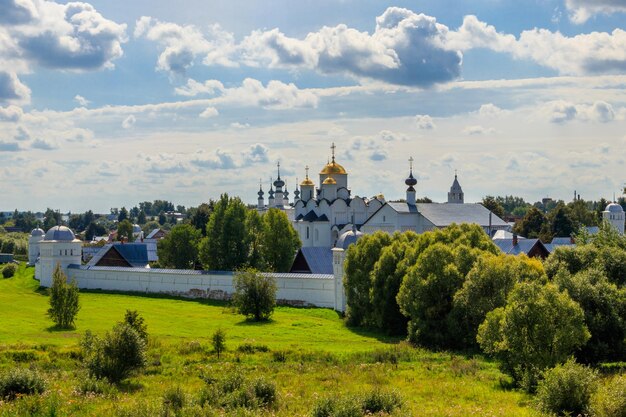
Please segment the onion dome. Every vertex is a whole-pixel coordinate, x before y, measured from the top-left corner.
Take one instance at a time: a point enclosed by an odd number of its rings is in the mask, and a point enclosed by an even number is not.
[[[268,193],[269,194],[269,198],[274,198],[274,191],[271,184],[270,185],[270,189]]]
[[[300,192],[298,188],[298,183],[296,178],[296,187],[294,193],[294,197],[297,201],[300,197]]]
[[[285,183],[285,188],[283,192],[283,195],[284,199],[288,199],[289,193],[286,188],[286,184]]]
[[[417,180],[414,177],[412,173],[412,165],[414,160],[411,156],[409,159],[410,165],[410,173],[409,177],[405,180],[405,184],[409,187],[407,191],[416,191],[413,187],[417,184]]]
[[[335,185],[336,183],[336,182],[333,178],[329,176],[324,180],[322,184],[325,185]]]
[[[332,153],[332,160],[320,171],[320,175],[334,175],[338,174],[342,175],[347,175],[345,168],[339,164],[335,162],[335,151],[336,145],[335,147],[334,142],[331,147]]]
[[[274,181],[274,185],[278,190],[278,188],[282,188],[285,184],[285,183],[280,177],[280,163],[278,163],[277,166],[278,171],[278,175],[277,180]]]
[[[620,213],[624,212],[622,206],[616,203],[612,203],[608,204],[605,210],[611,213]]]
[[[45,235],[45,240],[50,241],[71,241],[75,240],[75,236],[72,230],[65,226],[54,226],[47,231]]]
[[[258,192],[259,193],[257,193],[260,199],[262,199],[264,195],[264,193],[262,189],[262,188],[261,184]]]
[[[299,184],[302,186],[314,186],[314,182],[310,179],[308,175],[309,168],[307,165],[305,168],[306,172],[306,176],[304,180]]]
[[[31,236],[34,237],[44,236],[45,234],[45,232],[40,228],[36,228],[31,231]]]

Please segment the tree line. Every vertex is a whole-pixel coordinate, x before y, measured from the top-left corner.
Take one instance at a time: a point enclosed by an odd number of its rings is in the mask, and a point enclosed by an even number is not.
[[[602,224],[599,233],[593,236],[583,233],[577,237],[579,245],[559,248],[544,262],[526,257],[502,254],[479,226],[463,224],[418,235],[412,232],[389,234],[380,232],[362,237],[347,250],[344,283],[347,307],[346,320],[349,325],[370,327],[395,334],[406,334],[409,341],[429,348],[442,349],[480,350],[501,360],[503,370],[511,375],[519,386],[533,392],[544,370],[566,361],[572,354],[580,363],[595,364],[606,361],[625,361],[626,354],[626,237],[618,235],[610,225]]]

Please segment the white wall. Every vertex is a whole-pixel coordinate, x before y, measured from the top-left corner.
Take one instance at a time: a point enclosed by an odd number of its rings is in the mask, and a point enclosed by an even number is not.
[[[199,298],[228,299],[233,292],[233,273],[227,272],[207,273],[203,271],[149,269],[110,267],[88,267],[73,265],[65,271],[70,279],[75,278],[79,288],[86,289],[96,289],[122,291],[133,291],[153,293],[164,293]],[[278,302],[296,305],[309,305],[331,308],[335,308],[335,279],[333,275],[293,274],[272,274],[276,279],[278,289],[277,296]]]

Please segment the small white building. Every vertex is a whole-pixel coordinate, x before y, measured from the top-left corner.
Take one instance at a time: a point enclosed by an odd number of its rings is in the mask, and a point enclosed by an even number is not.
[[[608,204],[602,214],[604,220],[608,222],[613,227],[622,235],[624,234],[625,226],[625,215],[622,206],[614,202],[609,204]]]
[[[35,265],[40,256],[39,247],[39,242],[44,239],[45,232],[41,228],[33,229],[29,238],[29,246],[28,261],[29,265]]]
[[[36,264],[35,274],[35,278],[39,280],[41,286],[50,287],[52,283],[52,275],[56,266],[60,265],[64,273],[71,264],[81,265],[82,242],[76,238],[72,230],[64,226],[55,226],[47,231],[43,239],[39,241],[38,245],[39,255],[39,260]],[[38,250],[34,246],[33,250]]]

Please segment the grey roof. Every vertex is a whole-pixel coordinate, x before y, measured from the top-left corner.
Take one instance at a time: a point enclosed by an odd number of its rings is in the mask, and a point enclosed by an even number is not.
[[[593,235],[599,233],[599,227],[597,226],[587,226],[586,229],[588,233]]]
[[[342,249],[346,250],[349,246],[357,241],[363,234],[362,232],[358,231],[355,232],[350,230],[342,234],[338,239],[335,246]]]
[[[322,247],[304,247],[300,249],[310,269],[312,274],[333,274],[332,257],[332,251],[330,248]]]
[[[407,203],[403,202],[388,202],[387,204],[395,211],[399,213],[415,213],[418,211],[416,205],[411,205]]]
[[[570,237],[556,237],[552,239],[551,244],[554,245],[562,246],[563,245],[573,245],[572,238]]]
[[[47,231],[45,235],[45,241],[71,241],[75,240],[75,236],[72,230],[65,226],[54,226]]]
[[[151,239],[162,229],[158,228],[155,228],[150,232],[146,238],[147,239]]]
[[[149,262],[153,262],[158,261],[157,248],[157,243],[155,242],[147,242],[143,241],[146,246],[148,259]]]
[[[35,237],[36,236],[44,236],[45,234],[45,232],[40,228],[36,228],[32,230],[31,235],[31,236]]]
[[[125,244],[108,244],[102,247],[102,249],[95,255],[93,257],[88,264],[88,266],[96,266],[99,261],[111,250],[115,250],[134,268],[145,268],[149,261],[148,256],[147,244],[141,243],[129,243]]]
[[[453,223],[459,224],[464,223],[474,223],[487,228],[490,224],[489,218],[490,211],[481,204],[452,204],[430,203],[416,203],[417,210],[427,219],[437,227],[443,227],[451,225]],[[507,223],[496,215],[492,213],[491,220],[491,226],[496,227],[509,227]],[[402,203],[406,206],[409,204]]]
[[[528,255],[531,250],[538,244],[544,246],[539,239],[519,239],[516,245],[513,244],[513,239],[497,239],[492,242],[497,246],[498,246],[503,253],[508,254],[515,255],[524,254]]]
[[[606,211],[613,213],[621,213],[624,211],[620,204],[615,203],[611,203],[609,204],[608,204],[605,210]]]
[[[301,220],[309,222],[322,221],[328,221],[327,215],[323,214],[321,216],[317,216],[313,210],[311,210],[304,216],[299,215],[296,219],[297,220]]]

